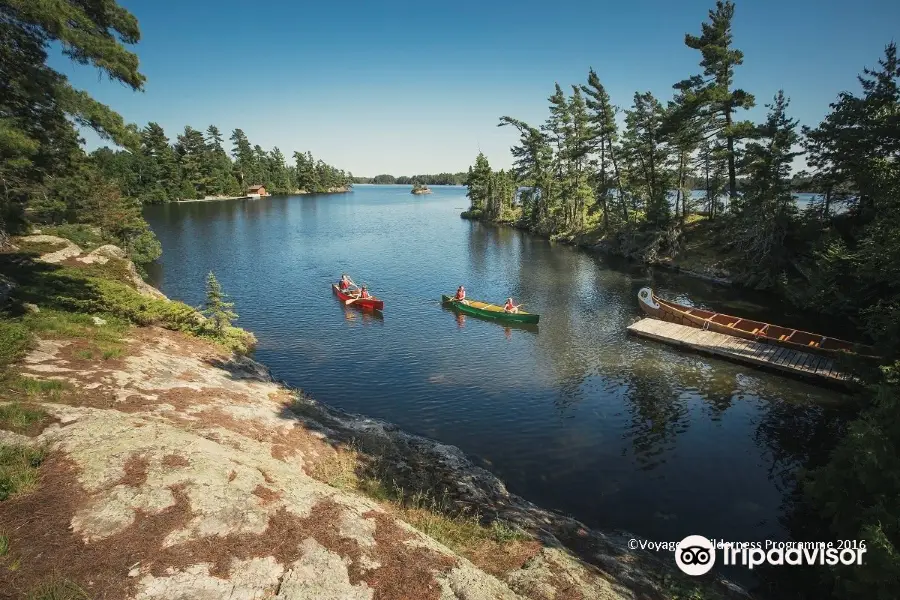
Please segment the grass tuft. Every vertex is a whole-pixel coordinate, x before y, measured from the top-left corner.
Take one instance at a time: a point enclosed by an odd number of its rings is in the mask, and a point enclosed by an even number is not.
[[[45,450],[22,446],[14,446],[0,445],[0,502],[10,497],[29,491],[36,484],[38,477],[38,468],[45,458]]]
[[[9,548],[9,538],[4,534],[0,534],[0,558],[4,557],[8,554]]]
[[[362,474],[363,457],[352,443],[348,449],[339,449],[334,453],[319,459],[312,467],[311,476],[336,488],[356,490],[375,500],[387,504],[400,518],[441,543],[458,552],[470,555],[477,552],[487,543],[507,544],[531,539],[528,535],[499,520],[494,520],[488,525],[483,524],[481,515],[473,512],[465,513],[455,510],[446,494],[439,498],[428,492],[409,492],[394,480],[389,482],[368,474]]]
[[[0,369],[22,358],[28,350],[30,343],[30,336],[28,328],[20,322],[5,320],[0,317]]]
[[[8,404],[0,405],[0,429],[23,434],[45,422],[49,421],[50,417],[48,413],[38,407],[25,405],[17,402]]]
[[[57,579],[43,583],[33,590],[26,596],[27,600],[90,600],[90,597],[84,590],[74,583],[64,579]]]

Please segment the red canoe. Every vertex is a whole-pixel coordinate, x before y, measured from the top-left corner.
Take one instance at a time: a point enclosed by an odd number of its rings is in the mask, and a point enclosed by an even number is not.
[[[383,310],[384,302],[374,297],[369,297],[371,298],[357,300],[351,303],[350,306],[357,306],[366,309],[370,309]],[[332,284],[333,291],[343,302],[351,299],[354,297],[339,290],[338,284]]]

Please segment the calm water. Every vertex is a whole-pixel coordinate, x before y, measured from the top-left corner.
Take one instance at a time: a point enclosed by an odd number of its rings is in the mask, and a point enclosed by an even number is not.
[[[235,301],[241,325],[254,331],[261,342],[256,355],[279,377],[333,406],[392,421],[405,429],[458,446],[507,482],[510,489],[544,506],[562,510],[595,527],[628,530],[652,540],[679,540],[692,533],[738,541],[788,538],[781,520],[791,472],[829,443],[835,426],[839,394],[740,366],[688,354],[626,336],[625,327],[639,317],[636,295],[641,286],[651,285],[664,297],[762,318],[773,315],[783,324],[824,328],[750,298],[685,277],[611,265],[587,253],[508,228],[498,228],[461,220],[458,213],[468,205],[463,187],[435,187],[433,196],[414,197],[407,186],[359,186],[350,194],[167,205],[147,208],[147,216],[165,249],[155,281],[167,295],[198,306],[203,300],[204,277],[212,269]],[[462,283],[471,297],[500,303],[509,295],[541,315],[539,330],[509,329],[495,323],[457,316],[439,305],[440,293],[452,293]],[[329,287],[344,270],[387,303],[382,319],[337,302]]]

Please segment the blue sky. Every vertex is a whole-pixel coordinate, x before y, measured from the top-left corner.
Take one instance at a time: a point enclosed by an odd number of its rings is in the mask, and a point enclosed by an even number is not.
[[[594,67],[616,104],[627,109],[635,91],[651,91],[663,100],[671,97],[671,84],[699,71],[699,53],[683,45],[685,32],[698,33],[714,0],[649,0],[613,3],[461,0],[450,2],[368,1],[321,2],[221,0],[204,2],[183,0],[120,0],[139,20],[143,39],[135,48],[148,81],[144,92],[136,93],[98,76],[97,71],[57,58],[52,62],[80,86],[136,124],[158,121],[173,140],[186,124],[202,130],[213,123],[226,133],[240,126],[254,143],[268,149],[277,145],[286,156],[299,149],[358,175],[430,173],[465,170],[480,148],[497,169],[510,166],[509,146],[517,139],[512,129],[496,127],[499,116],[510,115],[538,125],[547,117],[547,101],[557,80],[563,86],[585,82],[589,67]],[[885,0],[738,0],[734,25],[735,46],[745,52],[745,62],[736,75],[736,84],[756,95],[758,107],[747,114],[758,121],[766,114],[763,107],[781,87],[792,100],[791,113],[804,124],[818,124],[840,90],[857,89],[856,74],[879,60],[885,45],[900,34],[900,2]],[[95,136],[85,135],[90,149],[100,144]]]

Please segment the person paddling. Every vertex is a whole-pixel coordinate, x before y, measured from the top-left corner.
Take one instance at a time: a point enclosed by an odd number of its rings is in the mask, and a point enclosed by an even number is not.
[[[465,288],[461,284],[457,290],[454,299],[457,301],[467,304]]]
[[[347,274],[342,274],[341,279],[339,283],[339,289],[344,292],[348,291],[352,283]]]
[[[363,299],[367,299],[371,297],[370,296],[367,290],[367,286],[363,285],[361,289],[359,294],[359,298]]]
[[[504,306],[504,311],[508,313],[518,313],[519,309],[519,306],[515,305],[511,297],[507,299],[507,300]]]

